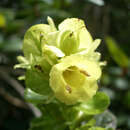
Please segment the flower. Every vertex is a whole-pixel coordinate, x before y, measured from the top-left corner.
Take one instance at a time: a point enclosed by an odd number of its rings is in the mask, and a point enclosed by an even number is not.
[[[97,84],[97,80],[100,78],[101,74],[101,69],[99,63],[86,58],[85,56],[81,55],[72,55],[64,58],[57,64],[52,67],[50,74],[50,85],[57,98],[58,99],[62,102],[69,105],[74,104],[75,104],[78,102],[88,101],[90,99],[95,95],[98,88]]]
[[[23,47],[24,57],[19,57],[21,64],[14,66],[28,69],[33,70],[33,73],[39,69],[38,73],[42,73],[43,76],[49,75],[49,79],[48,81],[51,89],[58,100],[68,105],[72,105],[81,102],[87,101],[93,97],[96,93],[98,89],[97,81],[101,78],[101,65],[105,64],[104,62],[100,62],[100,53],[95,51],[99,45],[101,41],[100,39],[93,40],[92,37],[86,28],[84,21],[80,19],[74,18],[69,18],[60,23],[57,30],[52,19],[48,16],[48,24],[40,24],[32,26],[26,33],[24,37]],[[39,79],[42,80],[42,78]],[[44,92],[44,87],[43,90]]]

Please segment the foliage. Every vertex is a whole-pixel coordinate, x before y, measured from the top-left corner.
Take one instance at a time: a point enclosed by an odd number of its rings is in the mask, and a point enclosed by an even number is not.
[[[110,37],[107,37],[106,40],[107,45],[109,50],[112,57],[115,61],[120,67],[128,67],[129,61],[128,57],[127,57],[123,51],[117,46],[115,41]],[[121,59],[123,60],[120,60]]]

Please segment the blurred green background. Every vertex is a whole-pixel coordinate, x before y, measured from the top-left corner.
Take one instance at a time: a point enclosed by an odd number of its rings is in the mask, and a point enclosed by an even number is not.
[[[42,23],[46,23],[47,16],[51,16],[54,20],[57,26],[64,18],[72,17],[76,17],[80,18],[84,20],[88,29],[94,38],[101,38],[102,42],[98,50],[102,53],[102,60],[107,60],[107,66],[103,68],[103,73],[101,81],[99,84],[99,90],[106,92],[110,96],[111,100],[111,104],[109,110],[116,116],[117,120],[117,130],[130,130],[130,57],[130,4],[130,0],[0,0],[0,130],[27,130],[30,122],[34,115],[32,111],[33,108],[29,106],[24,102],[23,97],[23,91],[24,81],[18,81],[17,78],[19,75],[24,74],[24,70],[14,70],[13,65],[17,63],[16,56],[21,55],[22,42],[24,34],[29,27],[36,24]]]

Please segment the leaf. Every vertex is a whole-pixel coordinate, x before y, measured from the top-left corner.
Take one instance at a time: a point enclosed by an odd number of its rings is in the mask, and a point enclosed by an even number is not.
[[[85,128],[78,128],[74,130],[107,130],[107,129],[100,127],[89,127],[91,128],[87,127],[83,127]]]
[[[96,120],[92,118],[92,119],[87,122],[86,124],[82,125],[81,126],[79,129],[80,130],[89,130],[87,129],[93,126],[95,126],[96,122]]]
[[[36,103],[45,103],[48,98],[48,96],[41,95],[33,91],[29,88],[25,89],[24,95],[25,99],[29,102]]]
[[[30,70],[27,70],[26,75],[25,74],[26,78],[25,80],[27,89],[25,93],[25,97],[30,100],[35,100],[33,101],[37,100],[35,101],[40,100],[46,100],[46,99],[48,100],[53,94],[49,85],[48,76],[42,73],[32,69],[28,69]],[[45,103],[44,101],[43,103]]]
[[[80,128],[87,128],[92,126],[95,125],[96,121],[95,120],[93,117],[93,115],[88,115],[81,110],[80,109],[76,109],[75,105],[69,106],[64,105],[66,104],[62,104],[61,110],[62,110],[63,117],[65,118],[67,126],[68,124],[70,129],[71,130],[78,130]],[[61,104],[60,105],[61,107]]]
[[[110,103],[109,98],[105,93],[101,92],[97,92],[95,96],[87,102],[86,103],[82,103],[78,106],[77,107],[78,110],[81,110],[85,113],[89,115],[94,115],[102,113],[105,109],[106,110]]]
[[[3,14],[0,13],[0,28],[3,27],[7,26],[6,25],[6,20]]]
[[[117,45],[116,41],[111,37],[106,37],[106,43],[109,51],[111,55],[111,56],[116,63],[121,67],[128,67],[128,62],[129,62],[128,58],[121,48]]]
[[[58,104],[52,103],[48,104],[46,104],[39,107],[41,110],[43,114],[40,118],[34,118],[36,119],[32,120],[31,127],[29,130],[65,130],[67,126],[67,124],[65,122],[64,118],[62,116],[60,108],[61,108]]]
[[[33,120],[31,124],[31,126],[29,130],[63,130],[67,127],[66,126],[63,121],[58,121],[54,118],[53,118],[50,116],[43,116],[45,117],[38,118]]]

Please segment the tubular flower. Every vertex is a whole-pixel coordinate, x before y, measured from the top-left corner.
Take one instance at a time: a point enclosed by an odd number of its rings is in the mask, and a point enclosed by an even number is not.
[[[72,55],[64,58],[60,61],[60,63],[53,66],[50,73],[50,85],[55,94],[56,97],[61,101],[67,104],[74,104],[78,102],[87,101],[95,95],[98,88],[97,85],[97,80],[100,78],[101,74],[101,70],[99,65],[100,64],[94,61],[89,60],[87,60],[85,56],[79,55]]]

